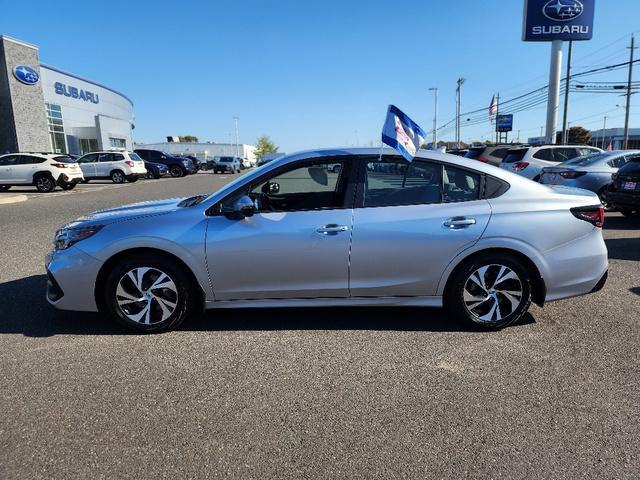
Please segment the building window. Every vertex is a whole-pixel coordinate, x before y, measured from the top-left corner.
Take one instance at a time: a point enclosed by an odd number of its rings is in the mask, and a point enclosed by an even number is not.
[[[83,155],[87,153],[93,152],[98,150],[98,146],[97,139],[81,139],[79,140],[80,148],[80,153]]]
[[[61,109],[60,105],[45,103],[47,113],[48,127],[52,152],[59,153],[67,153],[67,149],[64,131],[64,127]]]
[[[126,141],[125,139],[109,137],[110,146],[113,148],[126,148]]]

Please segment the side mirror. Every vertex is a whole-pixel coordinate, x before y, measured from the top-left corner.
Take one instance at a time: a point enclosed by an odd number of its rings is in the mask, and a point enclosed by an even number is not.
[[[247,195],[243,195],[234,201],[231,205],[227,207],[223,205],[222,212],[227,218],[235,220],[240,220],[249,217],[253,216],[256,211],[256,208],[253,201]]]
[[[166,160],[167,157],[165,155],[161,155],[160,159]]]

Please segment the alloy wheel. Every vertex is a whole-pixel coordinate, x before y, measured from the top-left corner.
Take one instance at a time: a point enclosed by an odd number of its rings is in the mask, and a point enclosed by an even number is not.
[[[116,183],[123,183],[125,179],[123,174],[120,172],[113,172],[111,176],[113,182]]]
[[[489,325],[500,322],[517,310],[523,299],[523,289],[522,282],[516,273],[508,267],[497,264],[483,265],[473,272],[466,280],[463,291],[463,299],[465,307],[475,322]]]
[[[123,314],[130,320],[139,324],[150,325],[166,321],[175,312],[178,302],[178,291],[176,285],[169,275],[156,268],[148,267],[137,267],[126,273],[119,281],[115,293],[117,305]]]
[[[52,190],[54,188],[52,179],[46,176],[41,176],[36,182],[36,188],[41,192],[48,192]]]

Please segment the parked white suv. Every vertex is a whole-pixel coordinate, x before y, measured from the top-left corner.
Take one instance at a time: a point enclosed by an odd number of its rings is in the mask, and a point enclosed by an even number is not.
[[[543,168],[556,166],[561,163],[567,160],[597,152],[603,152],[599,148],[588,146],[558,145],[546,145],[542,146],[533,146],[514,148],[509,150],[500,164],[501,168],[508,170],[530,179],[537,181]]]
[[[11,153],[0,156],[0,192],[9,190],[11,186],[34,185],[39,192],[52,192],[57,185],[66,190],[72,190],[76,184],[84,179],[82,171],[74,159],[63,154],[45,153],[30,153]]]
[[[85,181],[92,179],[110,179],[115,183],[122,183],[126,180],[130,182],[136,181],[147,173],[143,160],[135,152],[119,151],[101,151],[86,154],[77,160],[84,175]]]

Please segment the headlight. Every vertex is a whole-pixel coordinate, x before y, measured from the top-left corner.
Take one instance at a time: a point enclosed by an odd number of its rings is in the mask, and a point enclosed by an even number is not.
[[[187,160],[184,160],[182,161],[183,165],[188,167],[189,166],[191,162]]]
[[[63,228],[57,231],[54,237],[54,246],[55,250],[63,250],[68,248],[78,242],[94,235],[104,226],[100,225],[93,225],[95,226],[71,228]]]

